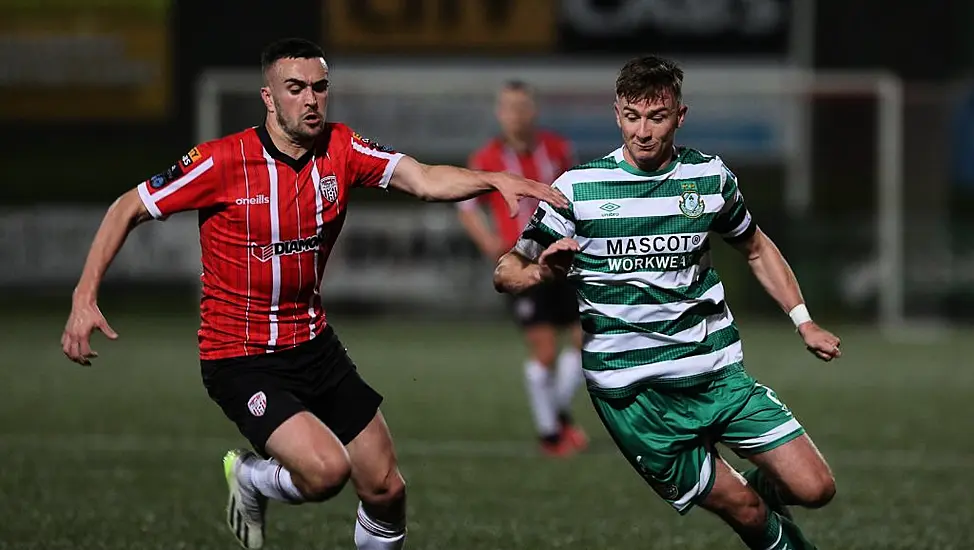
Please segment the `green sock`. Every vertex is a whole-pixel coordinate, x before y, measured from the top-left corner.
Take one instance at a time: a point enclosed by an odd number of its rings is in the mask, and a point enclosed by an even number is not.
[[[753,550],[817,550],[817,547],[806,538],[798,527],[792,520],[783,517],[769,509],[766,526],[762,533],[752,537],[741,537],[748,547]]]
[[[796,523],[792,519],[779,516],[779,520],[782,527],[782,541],[777,548],[792,550],[816,550],[817,547],[805,537],[803,533]]]

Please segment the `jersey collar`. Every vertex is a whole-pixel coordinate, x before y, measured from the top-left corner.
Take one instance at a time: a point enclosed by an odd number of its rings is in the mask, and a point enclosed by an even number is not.
[[[625,147],[624,145],[615,152],[614,158],[620,168],[634,175],[645,177],[657,177],[665,175],[673,171],[680,162],[683,152],[680,148],[674,147],[672,158],[664,165],[655,171],[649,172],[640,169],[626,161],[623,152]]]
[[[264,124],[262,124],[255,129],[264,149],[269,153],[272,158],[291,167],[296,172],[300,172],[311,160],[314,156],[314,148],[313,148],[297,159],[283,153],[275,146]]]

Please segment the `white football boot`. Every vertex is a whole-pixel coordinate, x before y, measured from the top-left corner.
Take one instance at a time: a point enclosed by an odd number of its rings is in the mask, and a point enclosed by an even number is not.
[[[264,522],[267,503],[267,497],[259,493],[251,484],[240,479],[241,467],[245,460],[259,460],[253,452],[241,449],[235,449],[227,452],[223,459],[224,470],[229,492],[228,502],[226,510],[228,527],[242,547],[247,550],[257,550],[263,546],[264,536]]]

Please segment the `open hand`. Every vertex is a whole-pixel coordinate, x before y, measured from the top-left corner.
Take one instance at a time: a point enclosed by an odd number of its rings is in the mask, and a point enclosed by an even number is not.
[[[61,339],[62,349],[65,355],[71,360],[82,365],[89,366],[92,358],[98,357],[98,353],[90,348],[90,335],[96,329],[100,330],[107,337],[112,340],[118,339],[118,335],[108,324],[96,304],[74,304]]]
[[[840,339],[831,333],[815,324],[812,320],[798,326],[798,330],[805,343],[808,350],[820,359],[827,362],[837,358],[841,357]]]
[[[556,208],[567,208],[569,204],[568,200],[559,190],[552,186],[506,173],[494,173],[492,183],[494,188],[500,193],[508,205],[511,217],[516,217],[519,211],[518,200],[523,197],[530,197],[547,203]]]
[[[580,246],[574,239],[568,238],[562,238],[552,244],[542,252],[538,259],[538,263],[542,270],[543,274],[560,277],[566,275],[570,269],[574,260],[576,253],[580,251]]]

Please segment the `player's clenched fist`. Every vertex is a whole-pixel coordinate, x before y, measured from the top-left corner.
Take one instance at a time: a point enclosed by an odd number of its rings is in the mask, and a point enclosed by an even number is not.
[[[822,360],[827,362],[837,358],[841,357],[840,339],[828,331],[820,327],[811,321],[799,325],[798,330],[805,343],[808,350]]]
[[[97,357],[98,353],[90,348],[90,335],[96,328],[106,335],[111,340],[117,339],[118,335],[109,325],[97,306],[93,304],[74,304],[61,339],[63,353],[73,361],[86,366],[91,364],[90,359]]]
[[[580,246],[574,239],[568,238],[562,238],[552,244],[542,252],[538,259],[538,263],[542,270],[542,274],[544,278],[564,277],[570,269],[576,253],[580,251]]]

